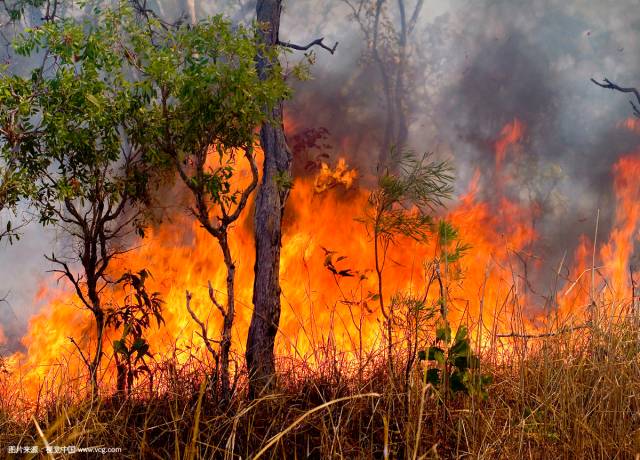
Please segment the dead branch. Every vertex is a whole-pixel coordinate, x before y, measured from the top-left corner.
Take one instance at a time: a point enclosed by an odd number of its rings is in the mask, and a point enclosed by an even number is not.
[[[82,350],[73,337],[68,337],[70,341],[76,348],[85,364],[89,370],[91,370],[91,366],[90,362],[83,352]]]
[[[208,281],[208,292],[210,299],[220,312],[224,320],[227,316],[227,313],[221,304],[220,304],[215,296],[214,290],[212,286],[210,281]]]
[[[306,51],[314,46],[318,46],[328,51],[333,55],[335,52],[339,43],[336,41],[332,48],[323,43],[324,37],[321,37],[314,40],[306,45],[299,45],[289,42],[285,42],[278,40],[277,44],[284,47],[301,51]]]
[[[192,298],[192,294],[188,291],[186,291],[186,308],[193,320],[200,326],[201,330],[201,336],[208,350],[217,362],[217,353],[210,344],[216,341],[209,339],[206,328],[205,324],[200,320],[192,309],[191,310],[190,303]]]
[[[591,77],[591,81],[598,86],[603,88],[621,92],[624,93],[633,93],[637,101],[637,105],[631,99],[629,102],[632,107],[634,114],[638,117],[640,117],[640,110],[638,107],[640,104],[640,92],[636,88],[632,87],[622,87],[612,82],[608,79],[604,78],[602,83],[592,78]]]
[[[53,252],[51,256],[44,255],[44,258],[48,261],[60,265],[63,269],[55,269],[47,271],[53,273],[60,273],[62,278],[67,278],[71,282],[75,289],[77,296],[90,311],[94,311],[93,305],[90,302],[86,297],[80,286],[81,279],[80,275],[74,276],[66,262],[57,258]]]
[[[578,330],[590,328],[592,323],[588,322],[581,325],[570,327],[566,327],[554,332],[545,333],[539,334],[520,334],[513,332],[506,334],[496,334],[496,338],[513,338],[532,339],[536,339],[552,337],[568,333],[574,332]]]

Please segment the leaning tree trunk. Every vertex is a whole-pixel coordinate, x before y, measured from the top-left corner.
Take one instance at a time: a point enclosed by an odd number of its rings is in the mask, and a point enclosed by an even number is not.
[[[272,122],[262,124],[260,135],[261,143],[264,154],[263,175],[256,199],[255,220],[255,238],[256,256],[254,269],[253,312],[247,340],[246,357],[249,375],[249,397],[255,397],[273,385],[275,376],[274,345],[281,312],[279,274],[283,211],[288,194],[291,175],[292,156],[286,142],[282,120],[282,103],[278,103],[269,113]],[[258,21],[261,25],[261,38],[267,47],[277,46],[282,5],[282,0],[258,0],[256,9]],[[265,56],[259,55],[256,60],[257,69],[261,79],[267,79],[271,71],[280,71],[276,62],[272,62]]]

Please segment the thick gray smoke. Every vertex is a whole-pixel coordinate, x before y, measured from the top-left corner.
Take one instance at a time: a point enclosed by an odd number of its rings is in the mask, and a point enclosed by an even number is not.
[[[532,194],[545,199],[545,212],[535,223],[541,237],[536,246],[549,268],[556,266],[564,250],[571,251],[581,233],[593,234],[597,208],[601,210],[601,235],[606,235],[613,211],[611,167],[619,157],[640,147],[639,136],[618,127],[621,121],[632,114],[625,95],[598,88],[588,79],[606,77],[623,85],[640,85],[640,7],[638,0],[427,0],[411,40],[411,57],[419,63],[412,77],[410,144],[416,151],[434,151],[442,157],[452,156],[457,172],[457,191],[463,193],[476,168],[484,174],[482,194],[490,200],[496,196],[492,146],[503,126],[517,117],[526,126],[519,167],[509,170],[523,185],[504,190],[511,199],[526,202]],[[288,0],[282,23],[281,39],[302,44],[323,35],[327,43],[340,42],[335,56],[318,49],[311,80],[295,84],[296,96],[287,105],[288,114],[296,121],[293,135],[309,128],[327,128],[332,157],[345,156],[366,175],[374,171],[380,153],[379,144],[385,124],[383,95],[376,67],[362,60],[365,43],[358,25],[351,20],[349,6],[343,1]],[[0,297],[7,292],[9,304],[0,304],[0,320],[12,346],[16,346],[30,316],[40,307],[32,301],[46,267],[42,257],[55,241],[52,234],[32,224],[18,245],[0,250]],[[182,0],[176,5],[162,7],[173,16],[224,12],[238,21],[251,21],[255,2],[230,0],[203,3]],[[300,52],[287,55],[286,60],[293,64],[301,58]]]
[[[640,149],[639,136],[619,126],[632,113],[626,96],[597,87],[589,79],[607,77],[625,86],[640,85],[639,36],[640,12],[637,1],[596,2],[541,0],[497,0],[428,2],[412,40],[412,55],[422,67],[415,74],[410,144],[416,151],[434,151],[441,156],[452,156],[457,170],[457,191],[463,193],[476,169],[482,173],[482,196],[499,208],[499,193],[527,206],[533,198],[542,204],[542,214],[533,220],[540,239],[530,249],[544,260],[544,269],[535,277],[541,293],[566,250],[569,258],[581,234],[593,235],[598,208],[600,212],[600,240],[608,234],[614,209],[611,168],[620,156]],[[344,46],[340,56],[322,56],[311,83],[303,83],[291,110],[311,124],[328,127],[335,144],[355,149],[335,152],[349,156],[364,172],[374,170],[379,151],[377,142],[384,127],[383,95],[376,67],[356,62],[363,43],[355,24],[333,29]],[[517,118],[526,126],[516,162],[501,173],[513,177],[505,188],[499,191],[495,185],[505,178],[496,177],[493,146],[503,126]],[[328,23],[344,21],[336,11]]]

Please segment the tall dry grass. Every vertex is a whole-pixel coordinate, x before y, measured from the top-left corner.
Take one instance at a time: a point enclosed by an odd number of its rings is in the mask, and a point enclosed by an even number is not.
[[[97,401],[70,399],[64,393],[49,395],[35,418],[16,417],[6,400],[0,414],[0,445],[5,456],[9,445],[121,447],[120,454],[104,454],[101,458],[249,459],[254,458],[388,458],[411,459],[444,458],[635,458],[640,452],[640,325],[632,315],[613,317],[602,314],[601,318],[577,328],[562,325],[540,336],[490,337],[482,351],[481,371],[494,377],[487,397],[458,395],[443,401],[436,389],[425,383],[424,374],[427,364],[418,361],[407,378],[401,366],[391,375],[382,352],[373,352],[361,358],[367,362],[354,373],[353,362],[342,361],[336,351],[323,350],[324,362],[313,368],[290,358],[279,363],[279,392],[251,401],[246,400],[242,380],[232,401],[223,406],[214,399],[202,378],[206,369],[165,373],[163,390],[151,396],[139,384],[140,392],[127,398],[107,397]],[[58,455],[54,458],[81,458],[85,454]],[[610,305],[600,305],[600,312],[611,311]],[[96,454],[86,454],[86,458],[96,458]]]

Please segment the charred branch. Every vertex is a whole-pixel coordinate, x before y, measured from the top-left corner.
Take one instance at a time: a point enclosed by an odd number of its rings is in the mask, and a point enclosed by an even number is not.
[[[531,339],[539,339],[553,337],[569,333],[572,333],[576,331],[589,328],[592,326],[588,321],[587,323],[581,325],[570,327],[566,327],[554,332],[543,333],[539,334],[521,334],[513,332],[506,334],[496,334],[496,338],[508,338]]]
[[[299,45],[289,42],[285,42],[278,40],[277,44],[284,47],[296,50],[302,51],[306,51],[310,49],[315,46],[317,46],[326,50],[333,55],[335,52],[339,43],[337,40],[332,47],[326,45],[323,41],[325,37],[321,37],[314,40],[306,45]]]
[[[191,317],[197,323],[201,330],[201,337],[203,340],[207,349],[217,363],[218,360],[218,355],[216,351],[211,344],[216,342],[208,337],[207,328],[205,324],[200,320],[191,307],[192,294],[187,290],[185,294],[186,300],[186,308]]]
[[[640,92],[634,87],[622,87],[613,82],[606,78],[603,79],[603,82],[599,82],[591,77],[591,81],[598,86],[602,88],[620,92],[625,93],[631,93],[635,96],[636,102],[629,100],[629,102],[633,110],[634,115],[640,118]]]
[[[209,297],[213,304],[214,304],[221,314],[223,319],[227,319],[227,313],[215,296],[214,290],[212,286],[210,281],[208,281],[208,291]]]
[[[79,345],[78,344],[73,337],[68,337],[70,341],[75,347],[79,353],[80,356],[83,361],[87,367],[88,368],[92,367],[89,360],[86,356]]]

